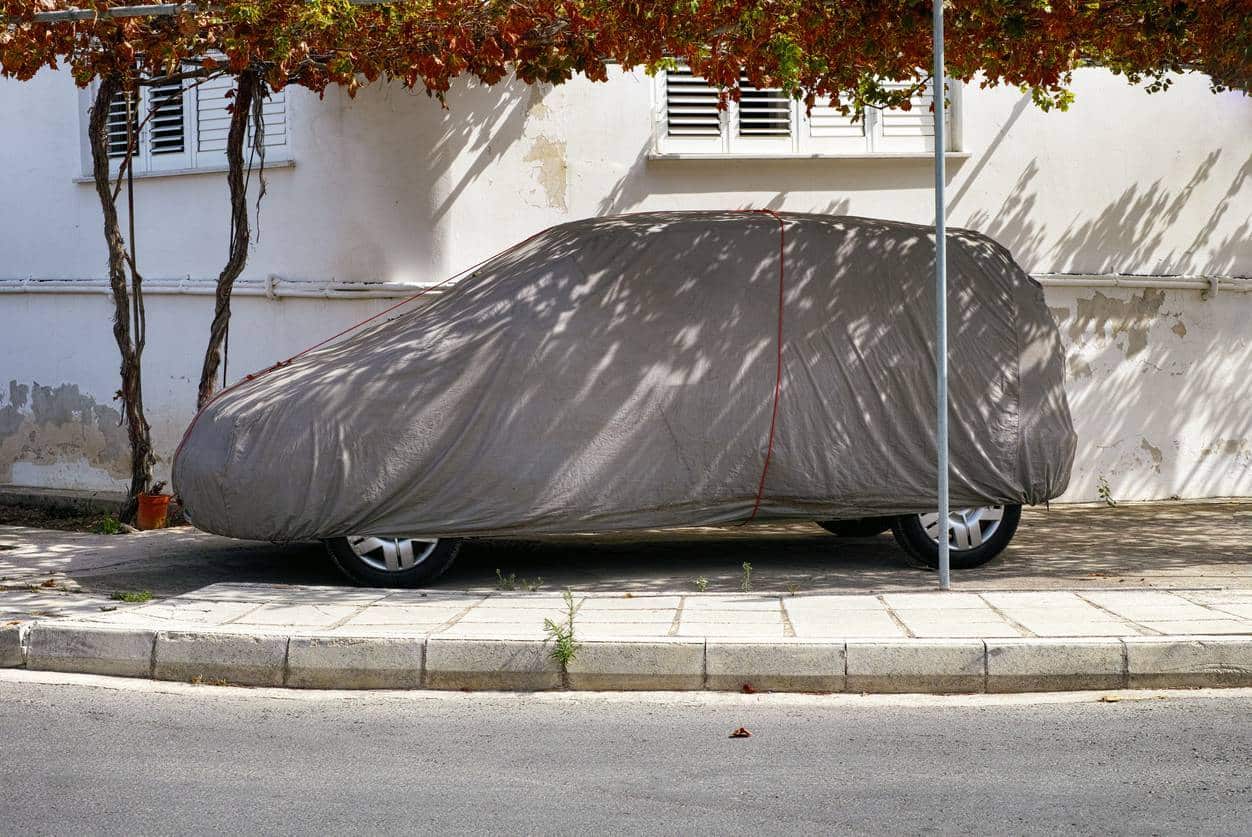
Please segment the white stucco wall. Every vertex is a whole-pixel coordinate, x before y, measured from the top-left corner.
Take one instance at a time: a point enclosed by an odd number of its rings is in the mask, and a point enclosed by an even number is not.
[[[273,169],[246,277],[280,276],[318,280],[430,282],[461,269],[553,223],[589,215],[663,208],[753,207],[857,214],[930,222],[932,169],[926,160],[650,160],[652,79],[616,70],[607,86],[578,81],[557,89],[463,86],[450,96],[450,109],[393,85],[365,89],[354,101],[333,90],[323,99],[294,91],[290,112],[294,167]],[[961,100],[962,157],[949,160],[950,223],[983,230],[1007,245],[1032,272],[1252,275],[1252,100],[1237,94],[1210,94],[1202,77],[1181,78],[1168,93],[1150,96],[1101,71],[1088,69],[1076,77],[1077,104],[1067,113],[1040,113],[1017,90],[967,90]],[[1196,292],[1055,288],[1048,295],[1070,352],[1070,393],[1081,449],[1068,499],[1091,499],[1102,476],[1119,499],[1252,494],[1252,355],[1246,323],[1252,318],[1252,294],[1226,294],[1205,302]],[[101,295],[0,294],[0,483],[107,488],[124,469],[114,432],[100,429],[117,385],[107,299]],[[78,95],[65,73],[43,73],[30,83],[0,82],[0,152],[6,187],[0,194],[0,280],[101,278],[105,264],[98,205],[91,185],[74,181],[82,173]],[[141,179],[136,190],[140,266],[151,279],[215,276],[224,255],[228,218],[222,174]],[[211,305],[208,297],[150,297],[146,399],[159,455],[168,458],[188,418]],[[235,373],[260,368],[381,307],[384,302],[237,299],[229,364]],[[43,386],[38,417],[31,386]]]

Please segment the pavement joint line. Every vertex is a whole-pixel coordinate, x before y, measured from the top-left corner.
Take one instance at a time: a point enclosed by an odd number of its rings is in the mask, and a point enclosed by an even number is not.
[[[885,594],[879,594],[875,597],[882,606],[890,618],[897,627],[904,631],[907,638],[918,638],[912,630],[900,617],[888,603],[885,598]]]
[[[673,619],[666,636],[677,636],[680,629],[682,615],[684,610],[686,599],[686,595],[680,595]]]
[[[1121,682],[1122,688],[1129,688],[1130,679],[1129,664],[1129,649],[1124,638],[1118,638],[1121,652]]]
[[[778,600],[783,626],[783,633],[785,637],[796,637],[797,635],[785,606],[784,596],[780,595]]]
[[[701,676],[701,683],[702,689],[707,690],[709,686],[708,659],[708,638],[704,637],[702,643],[701,665],[702,669]]]
[[[288,634],[284,647],[284,654],[282,668],[282,673],[281,682],[284,687],[288,686],[290,679],[290,656],[291,636]]]
[[[1186,597],[1180,597],[1191,604],[1213,613],[1216,618],[1224,619],[1229,618],[1242,619],[1245,618],[1226,610],[1222,610],[1222,606],[1199,602],[1196,602]]]
[[[991,610],[1011,627],[1020,632],[1024,637],[1033,638],[1038,636],[1023,624],[1014,619],[1003,610],[987,600],[983,592],[974,594]]]
[[[1161,636],[1165,634],[1147,626],[1139,624],[1137,621],[1124,617],[1108,608],[1094,601],[1083,595],[1083,591],[1073,591],[1075,596],[1089,605],[1112,616],[1118,622],[1126,626],[1133,628],[1138,631],[1143,631],[1149,636]],[[1086,591],[1089,592],[1109,592],[1107,591]]]
[[[375,603],[368,602],[358,605],[355,611],[347,615],[327,626],[325,630],[334,630],[342,626],[352,619],[366,612]]]
[[[1224,609],[1225,605],[1216,604],[1218,605],[1201,605],[1209,608],[1221,614],[1223,618],[1231,618],[1246,622],[1252,621],[1246,616]]]
[[[270,602],[262,602],[256,604],[256,606],[241,613],[221,623],[218,627],[232,624],[245,617],[257,612]]]
[[[447,630],[454,626],[474,609],[485,602],[491,597],[490,592],[484,596],[479,597],[476,601],[472,601],[461,611],[437,627],[427,633],[427,637]],[[423,653],[423,666],[425,663],[425,653]]]

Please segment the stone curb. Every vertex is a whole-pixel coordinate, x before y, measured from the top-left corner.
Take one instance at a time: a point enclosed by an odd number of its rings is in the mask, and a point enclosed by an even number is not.
[[[336,689],[573,690],[714,690],[718,691],[994,693],[1129,688],[1252,687],[1252,636],[1079,638],[829,640],[787,639],[772,641],[711,638],[584,640],[565,671],[550,657],[551,644],[537,640],[383,636],[284,635],[203,630],[159,630],[57,621],[0,626],[0,667],[213,683]]]

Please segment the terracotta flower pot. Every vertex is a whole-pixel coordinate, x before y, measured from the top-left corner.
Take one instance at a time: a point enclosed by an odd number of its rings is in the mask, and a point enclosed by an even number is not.
[[[141,530],[163,529],[166,525],[170,495],[141,493],[138,497],[136,527]]]

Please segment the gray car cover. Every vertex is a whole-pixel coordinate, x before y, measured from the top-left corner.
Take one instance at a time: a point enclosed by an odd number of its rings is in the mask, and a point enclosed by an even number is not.
[[[923,511],[936,508],[934,236],[929,227],[862,218],[724,211],[655,213],[588,219],[554,227],[486,262],[434,303],[382,323],[224,392],[197,416],[174,460],[173,483],[196,527],[234,537],[288,541],[347,535],[490,535],[635,529],[774,518],[827,519]],[[959,229],[949,233],[951,500],[954,507],[1046,501],[1065,490],[1076,444],[1063,386],[1063,350],[1041,290],[992,239]]]

